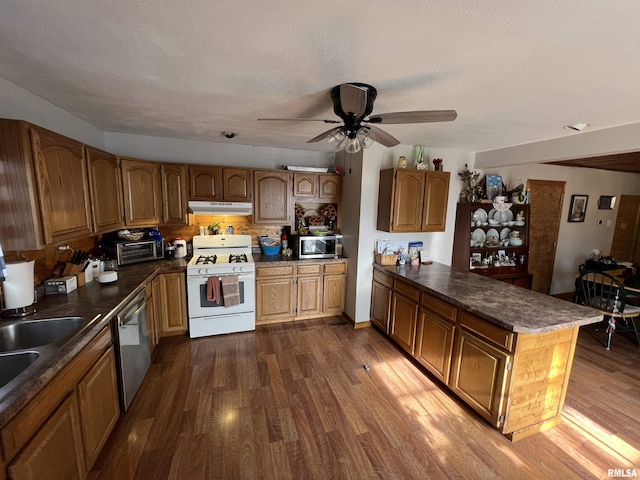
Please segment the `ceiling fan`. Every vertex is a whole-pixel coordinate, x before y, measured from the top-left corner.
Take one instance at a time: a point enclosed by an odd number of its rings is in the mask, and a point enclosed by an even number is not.
[[[454,121],[457,116],[456,110],[440,110],[397,112],[372,115],[373,104],[377,96],[377,90],[371,85],[353,82],[340,84],[331,89],[331,96],[334,107],[334,113],[342,120],[328,119],[302,118],[262,118],[257,120],[266,121],[321,121],[328,124],[336,124],[343,123],[343,125],[332,128],[307,141],[307,144],[326,140],[332,149],[338,151],[344,149],[349,153],[354,153],[371,145],[374,141],[388,147],[398,145],[401,141],[373,124],[400,124]]]

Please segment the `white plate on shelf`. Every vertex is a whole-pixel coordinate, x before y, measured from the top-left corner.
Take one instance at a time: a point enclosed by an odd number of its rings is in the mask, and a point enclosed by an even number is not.
[[[510,238],[511,230],[508,228],[503,228],[500,232],[500,240],[503,241]]]
[[[486,235],[485,233],[482,229],[478,228],[473,231],[471,239],[473,243],[477,246],[482,246],[486,239]]]
[[[525,222],[523,221],[515,221],[514,224],[516,226],[524,226],[525,224]]]
[[[482,223],[487,223],[488,219],[488,217],[487,213],[484,209],[480,208],[477,209],[477,210],[473,212],[472,217],[472,219],[478,220]]]
[[[488,219],[494,220],[494,216],[497,211],[496,212],[495,208],[492,208],[488,213]]]

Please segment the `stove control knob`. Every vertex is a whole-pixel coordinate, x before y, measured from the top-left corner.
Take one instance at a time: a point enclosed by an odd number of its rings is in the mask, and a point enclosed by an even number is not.
[[[208,270],[206,269],[199,269],[198,272],[200,274],[207,274],[208,272]]]
[[[238,273],[243,272],[244,272],[245,269],[242,267],[235,267],[234,266],[233,271]]]

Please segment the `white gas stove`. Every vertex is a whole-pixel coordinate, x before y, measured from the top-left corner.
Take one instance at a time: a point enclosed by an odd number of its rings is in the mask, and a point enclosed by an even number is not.
[[[251,235],[220,235],[204,236],[198,235],[193,237],[193,256],[187,267],[187,292],[189,311],[189,330],[191,338],[213,335],[255,330],[255,267],[251,253]],[[233,300],[229,297],[230,291],[237,295]]]

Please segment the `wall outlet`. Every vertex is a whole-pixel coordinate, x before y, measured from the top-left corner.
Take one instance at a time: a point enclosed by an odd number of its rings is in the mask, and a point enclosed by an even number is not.
[[[598,226],[602,226],[604,222],[603,219],[597,219],[596,224]]]

